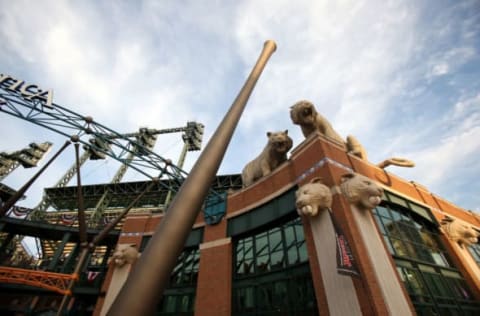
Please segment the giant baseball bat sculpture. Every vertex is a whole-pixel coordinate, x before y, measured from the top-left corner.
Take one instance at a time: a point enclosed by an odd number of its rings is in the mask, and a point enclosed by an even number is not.
[[[228,146],[231,138],[251,93],[268,60],[276,49],[276,44],[272,41],[266,41],[263,50],[245,83],[232,105],[203,151],[169,207],[164,217],[118,295],[114,301],[107,315],[111,316],[140,315],[145,316],[154,314],[155,308],[161,298],[177,259],[181,252],[192,227],[205,199]]]

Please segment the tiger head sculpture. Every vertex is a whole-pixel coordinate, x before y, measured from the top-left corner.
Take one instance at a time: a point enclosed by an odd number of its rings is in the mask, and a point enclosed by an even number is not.
[[[358,208],[362,210],[368,210],[374,208],[381,203],[383,193],[383,189],[377,185],[372,181],[368,178],[359,174],[350,173],[345,175],[341,179],[341,183],[340,187],[343,195],[346,197],[350,204],[354,205]]]
[[[116,249],[112,256],[111,261],[112,259],[116,267],[122,267],[127,264],[131,264],[135,262],[136,260],[140,255],[137,250],[135,244],[118,244]]]
[[[450,217],[447,216],[441,220],[441,228],[448,238],[457,243],[460,247],[469,246],[473,244],[478,243],[478,239],[480,236],[480,230],[473,227],[473,226]]]
[[[316,177],[309,182],[300,187],[296,192],[296,208],[299,215],[316,216],[319,211],[326,210],[330,209],[332,204],[332,194],[329,188],[321,182],[322,178]]]

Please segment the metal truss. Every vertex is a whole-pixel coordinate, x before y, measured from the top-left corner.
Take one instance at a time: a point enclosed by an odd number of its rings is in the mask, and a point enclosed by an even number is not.
[[[43,127],[80,143],[86,148],[98,154],[108,156],[135,170],[150,179],[161,178],[167,178],[172,181],[160,181],[166,189],[177,192],[187,173],[169,160],[160,156],[143,144],[137,133],[121,134],[97,122],[91,117],[78,114],[57,104],[46,105],[40,98],[25,98],[19,91],[8,89],[0,84],[0,111]],[[150,134],[155,134],[184,131],[191,127],[156,130],[146,130]],[[221,196],[216,192],[211,190],[210,195]]]
[[[6,267],[0,267],[0,282],[4,283],[23,284],[42,288],[59,293],[63,295],[71,295],[71,291],[68,290],[68,285],[71,279],[77,280],[79,275],[69,274],[65,274],[49,272]]]

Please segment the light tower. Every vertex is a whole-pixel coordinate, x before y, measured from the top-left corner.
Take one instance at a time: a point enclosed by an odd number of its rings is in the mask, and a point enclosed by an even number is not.
[[[201,148],[204,129],[204,125],[200,123],[194,122],[187,122],[187,128],[185,132],[182,136],[187,148],[187,151],[193,151],[200,150]]]
[[[21,165],[25,168],[29,168],[36,167],[38,164],[49,151],[52,147],[52,143],[48,142],[42,143],[30,143],[28,147],[12,153],[0,152],[0,181],[1,181],[12,172]]]
[[[191,121],[186,123],[187,125],[184,134],[182,134],[182,138],[184,142],[184,145],[181,152],[177,165],[179,168],[183,168],[186,156],[187,151],[196,151],[201,149],[204,129],[204,125],[197,122]],[[170,202],[172,195],[171,189],[167,194],[164,204],[166,208]]]

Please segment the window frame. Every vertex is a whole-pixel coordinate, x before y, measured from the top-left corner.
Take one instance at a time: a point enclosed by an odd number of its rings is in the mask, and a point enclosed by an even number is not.
[[[467,283],[450,258],[442,242],[437,224],[432,222],[426,217],[418,213],[419,205],[415,204],[416,211],[411,209],[412,202],[405,200],[399,205],[392,202],[403,198],[397,196],[393,199],[383,200],[381,204],[376,208],[372,212],[379,234],[383,239],[387,249],[395,262],[397,272],[418,314],[423,315],[432,312],[442,314],[458,313],[468,315],[480,312],[480,302],[476,302]],[[386,196],[391,198],[392,193],[386,192]],[[424,254],[427,250],[430,255],[430,259]],[[384,224],[392,225],[392,230]],[[417,250],[422,255],[414,255]],[[401,246],[405,251],[400,253]],[[424,214],[428,214],[430,210],[426,210]],[[439,254],[440,258],[433,255]]]

